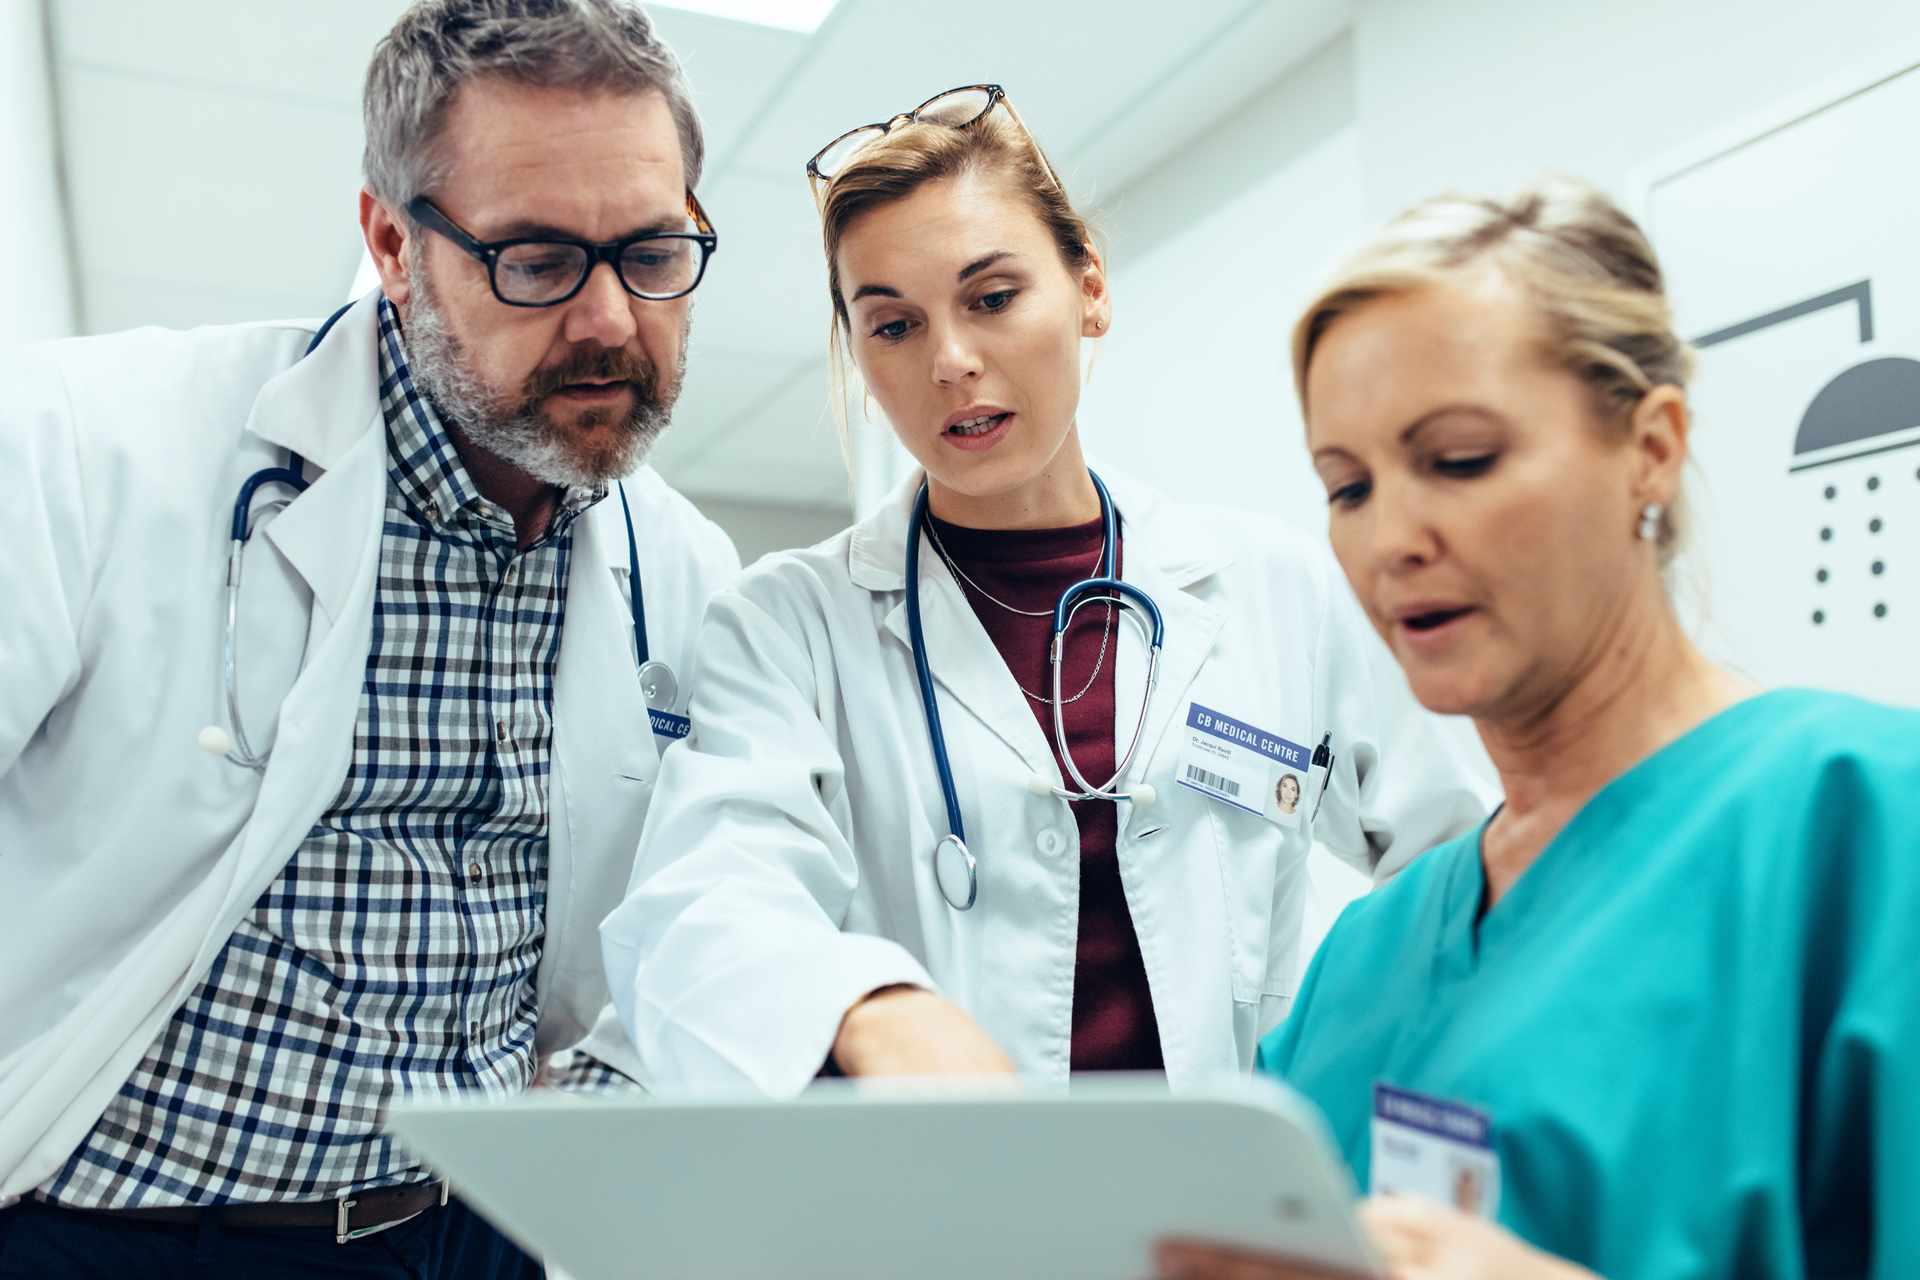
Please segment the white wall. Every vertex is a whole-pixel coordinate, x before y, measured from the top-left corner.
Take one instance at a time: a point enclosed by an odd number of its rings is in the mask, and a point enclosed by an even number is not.
[[[1121,261],[1113,275],[1114,322],[1083,396],[1080,421],[1086,448],[1182,500],[1223,504],[1277,515],[1323,539],[1327,500],[1310,464],[1286,362],[1290,322],[1318,272],[1360,226],[1360,168],[1356,133],[1350,126],[1135,261]]]
[[[1115,317],[1083,396],[1079,423],[1088,451],[1152,482],[1175,499],[1224,504],[1276,515],[1324,539],[1325,499],[1306,452],[1285,353],[1292,319],[1321,270],[1364,226],[1361,156],[1355,111],[1352,41],[1343,35],[1274,83],[1258,87],[1181,155],[1115,197],[1098,216],[1108,231]]]
[[[1446,187],[1499,188],[1551,168],[1584,178],[1625,199],[1631,170],[1653,157],[1734,122],[1859,63],[1878,60],[1894,45],[1920,46],[1920,5],[1907,0],[1361,0],[1356,9],[1355,62],[1367,210],[1377,219]]]
[[[61,204],[52,90],[48,73],[48,44],[40,0],[0,0],[0,245],[7,245],[4,289],[0,287],[0,352],[24,342],[71,335],[76,329],[66,227]]]
[[[814,507],[693,494],[688,495],[701,512],[721,526],[733,541],[744,566],[772,551],[810,546],[841,531],[853,521],[850,509],[841,507]]]

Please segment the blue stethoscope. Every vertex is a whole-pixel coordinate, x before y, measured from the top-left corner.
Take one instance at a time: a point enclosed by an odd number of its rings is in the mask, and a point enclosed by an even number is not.
[[[1136,804],[1152,804],[1155,791],[1142,781],[1125,791],[1114,789],[1137,755],[1157,677],[1157,666],[1164,639],[1164,623],[1156,604],[1145,591],[1117,576],[1118,518],[1108,490],[1096,474],[1089,472],[1100,501],[1104,541],[1096,575],[1068,586],[1055,604],[1050,652],[1052,717],[1060,755],[1078,791],[1060,788],[1037,774],[1029,789],[1069,800],[1130,800]],[[1072,756],[1064,724],[1062,693],[1062,664],[1065,634],[1077,610],[1095,602],[1120,605],[1124,617],[1133,618],[1127,607],[1141,611],[1151,625],[1142,629],[1149,642],[1145,695],[1133,737],[1112,778],[1097,788],[1083,776]],[[978,892],[977,860],[966,845],[963,822],[924,640],[919,595],[919,555],[928,506],[928,488],[924,480],[915,499],[909,524],[906,555],[906,608],[911,648],[934,759],[947,812],[949,831],[934,848],[934,874],[943,897],[955,910],[966,911],[974,905]]]
[[[214,725],[202,730],[198,738],[203,748],[245,768],[264,773],[271,750],[254,751],[244,729],[237,691],[237,641],[239,606],[245,547],[258,523],[252,505],[258,491],[270,485],[283,485],[296,495],[305,491],[310,483],[304,476],[305,459],[290,449],[286,466],[261,469],[248,477],[239,490],[233,509],[227,577],[227,612],[223,653],[224,679],[231,735]],[[623,483],[618,485],[629,547],[630,600],[640,684],[648,707],[658,710],[670,710],[677,695],[677,680],[666,662],[650,660],[635,531]],[[302,356],[311,355],[352,303],[334,312],[317,331]],[[261,515],[285,507],[293,499],[280,497],[262,509]]]

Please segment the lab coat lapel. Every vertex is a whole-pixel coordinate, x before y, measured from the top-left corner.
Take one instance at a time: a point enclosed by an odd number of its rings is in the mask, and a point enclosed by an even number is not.
[[[1185,591],[1142,547],[1138,552],[1129,540],[1121,577],[1147,591],[1161,611],[1165,632],[1155,691],[1148,709],[1140,756],[1134,771],[1140,771],[1174,723],[1176,714],[1184,708],[1189,687],[1197,676],[1225,623],[1225,614]],[[1145,648],[1128,628],[1129,643],[1122,644],[1117,677],[1123,690],[1138,690],[1145,681]],[[1117,749],[1124,753],[1138,709],[1138,701],[1128,702],[1123,694],[1116,718]]]
[[[311,587],[319,610],[332,622],[338,622],[363,573],[371,581],[371,562],[377,558],[386,490],[387,459],[379,387],[377,292],[360,301],[338,321],[320,346],[263,387],[256,400],[246,430],[270,442],[297,453],[325,472],[281,514],[263,526],[266,536]],[[376,504],[374,519],[359,518],[369,497]]]
[[[1191,522],[1181,510],[1123,475],[1099,468],[1113,491],[1122,521],[1122,579],[1141,587],[1160,608],[1165,634],[1154,693],[1148,707],[1139,751],[1128,778],[1145,777],[1171,731],[1183,722],[1189,692],[1225,624],[1226,614],[1185,590],[1231,562],[1231,556],[1207,530]],[[1126,627],[1117,655],[1116,760],[1126,751],[1139,706],[1128,692],[1145,687],[1146,647],[1132,627]],[[1129,829],[1140,810],[1126,805],[1121,813],[1122,831]]]
[[[943,727],[951,740],[954,709],[964,709],[997,735],[1033,771],[1052,777],[1057,773],[1049,746],[1013,677],[949,571],[923,534],[920,549],[922,624],[929,662],[936,682],[949,697],[942,707]],[[876,511],[854,527],[849,543],[849,573],[854,584],[877,594],[902,592],[905,585],[905,547],[912,506],[925,474],[917,469],[898,484]],[[881,624],[910,653],[911,645],[904,598],[890,609]]]
[[[593,1024],[604,1001],[604,993],[588,1007],[564,1010],[551,1006],[557,992],[603,991],[597,920],[579,917],[577,903],[618,901],[626,886],[660,758],[630,650],[630,614],[610,568],[615,559],[625,569],[626,547],[618,494],[612,492],[574,525],[561,644],[555,667],[553,764],[550,787],[548,935],[535,985],[542,997],[540,1052],[555,1050]],[[636,533],[645,538],[647,510],[635,503]],[[582,971],[597,980],[581,983]]]
[[[315,588],[316,607],[308,639],[308,663],[282,704],[271,757],[247,832],[242,862],[255,871],[283,862],[338,789],[348,767],[370,639],[386,481],[384,433],[371,432],[268,527],[275,543]],[[297,537],[286,526],[298,514],[304,524]],[[333,530],[331,552],[320,542],[323,530]]]
[[[320,349],[263,387],[247,429],[299,452],[326,468],[280,515],[264,525],[262,535],[273,544],[315,592],[305,666],[282,703],[270,758],[238,859],[220,864],[231,871],[227,915],[252,900],[274,876],[336,793],[349,766],[370,638],[387,484],[387,448],[379,412],[370,305],[364,302],[338,324]],[[225,936],[217,929],[208,946],[224,945]]]
[[[1058,774],[1047,741],[1009,669],[943,563],[922,561],[921,596],[923,631],[929,663],[937,684],[952,701],[943,711],[943,724],[951,739],[954,704],[974,716],[1019,756],[1028,769],[1050,778]],[[911,645],[904,601],[887,615],[886,625],[904,647]]]
[[[922,536],[920,593],[924,640],[933,678],[958,706],[974,716],[1012,749],[1030,770],[1051,778],[1059,774],[1047,742],[1017,683],[951,573]],[[911,645],[904,599],[886,616],[885,626],[905,648]],[[943,726],[951,739],[952,709],[943,706]]]

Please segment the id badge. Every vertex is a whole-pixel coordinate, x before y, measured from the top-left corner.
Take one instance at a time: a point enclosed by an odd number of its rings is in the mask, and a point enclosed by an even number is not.
[[[1191,702],[1185,728],[1186,738],[1176,765],[1178,782],[1215,799],[1256,814],[1285,830],[1303,831],[1309,792],[1310,752],[1300,745],[1199,704]]]
[[[1493,1146],[1493,1127],[1488,1113],[1459,1103],[1376,1082],[1371,1127],[1370,1193],[1415,1194],[1490,1222],[1496,1219],[1500,1197],[1500,1163]]]
[[[690,731],[691,723],[689,717],[676,715],[668,711],[649,708],[648,714],[653,733],[658,737],[665,739],[667,744],[686,737]]]

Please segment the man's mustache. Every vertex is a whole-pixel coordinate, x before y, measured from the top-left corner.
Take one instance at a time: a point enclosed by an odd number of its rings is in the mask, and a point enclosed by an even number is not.
[[[629,383],[634,387],[639,405],[658,406],[659,374],[652,362],[632,354],[624,348],[610,348],[592,345],[574,347],[561,363],[532,371],[523,385],[524,404],[529,408],[542,402],[569,385],[582,382],[611,380]]]

